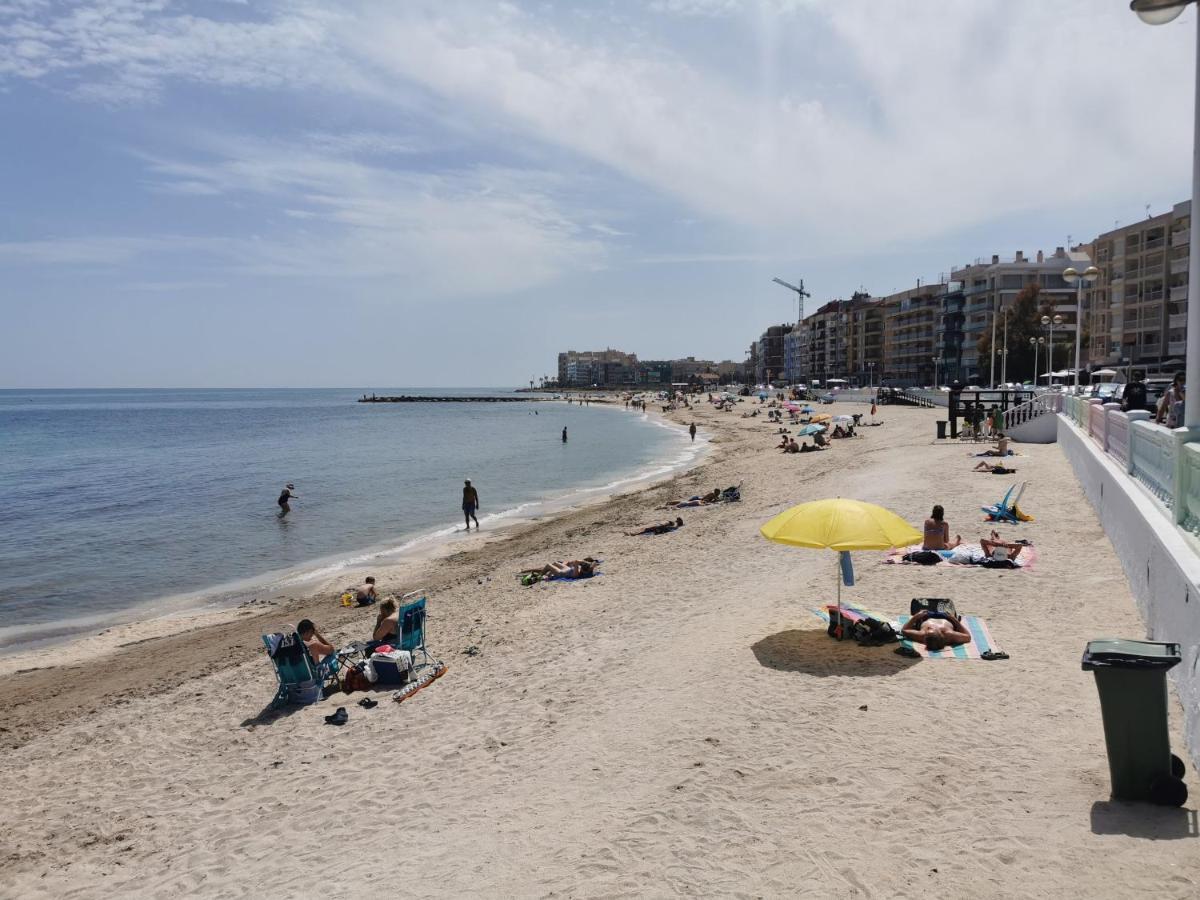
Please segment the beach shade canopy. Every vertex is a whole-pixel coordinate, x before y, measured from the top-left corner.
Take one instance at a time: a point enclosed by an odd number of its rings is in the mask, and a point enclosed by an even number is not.
[[[843,551],[862,550],[884,550],[921,542],[924,536],[897,515],[879,506],[851,499],[837,498],[802,503],[775,516],[760,528],[761,535],[772,541],[798,547]]]
[[[836,424],[848,424],[852,425],[854,421],[852,416],[848,415],[835,415],[831,421]]]
[[[1095,377],[1113,377],[1118,374],[1115,370],[1106,368],[1097,370],[1091,374]]]
[[[821,424],[809,424],[802,427],[797,431],[797,435],[803,437],[812,435],[826,431],[826,426]]]
[[[833,417],[829,414],[820,414],[812,416],[812,422],[823,422],[828,421]]]

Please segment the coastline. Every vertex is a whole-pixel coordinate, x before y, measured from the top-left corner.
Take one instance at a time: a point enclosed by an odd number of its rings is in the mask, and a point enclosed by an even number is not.
[[[10,714],[16,710],[16,719],[0,730],[0,747],[17,747],[48,723],[40,714],[32,717],[43,721],[31,729],[22,712],[24,692],[56,707],[62,723],[89,712],[93,704],[64,700],[91,677],[62,680],[64,674],[97,667],[132,674],[114,680],[113,690],[122,693],[139,678],[137,661],[149,646],[174,657],[207,657],[210,642],[227,665],[260,655],[259,635],[285,623],[313,617],[331,631],[362,618],[362,608],[342,608],[337,600],[345,586],[347,575],[340,565],[337,573],[301,579],[294,587],[269,591],[273,595],[220,603],[188,601],[193,595],[181,595],[182,605],[163,611],[172,599],[151,601],[143,605],[148,615],[130,620],[101,622],[93,634],[68,622],[61,635],[0,650],[0,680],[21,679]],[[712,436],[705,434],[687,461],[654,463],[650,468],[633,471],[602,486],[577,488],[565,494],[484,516],[490,529],[454,538],[461,529],[456,525],[421,534],[389,549],[356,551],[351,558],[392,556],[390,563],[367,562],[386,594],[401,595],[417,589],[432,591],[483,554],[494,554],[498,545],[538,543],[540,534],[554,531],[573,519],[616,509],[629,499],[678,482],[695,480],[713,460]],[[677,432],[681,441],[687,437],[686,427],[649,408],[642,414],[654,423]],[[152,677],[156,690],[183,680],[157,673]],[[193,594],[203,600],[214,592],[210,589]],[[528,507],[540,507],[530,515]]]
[[[40,622],[0,629],[0,676],[21,667],[26,659],[50,649],[81,660],[115,645],[104,637],[120,636],[120,643],[158,637],[231,620],[248,608],[276,607],[308,602],[330,593],[339,593],[366,569],[386,577],[402,577],[415,566],[433,562],[479,544],[480,540],[503,539],[510,529],[528,525],[656,483],[692,468],[705,453],[704,441],[692,450],[620,473],[602,485],[582,485],[480,516],[486,530],[478,540],[462,534],[461,523],[456,520],[429,529],[397,535],[392,539],[311,559],[289,566],[180,593],[149,598],[124,609],[71,618],[52,628]],[[683,437],[687,434],[682,426],[670,422],[659,413],[648,409],[640,416]],[[613,398],[598,397],[591,400],[615,412]],[[564,402],[545,398],[545,403]]]
[[[1038,564],[1026,571],[885,565],[882,553],[855,553],[854,601],[890,616],[916,596],[944,596],[986,621],[1009,660],[906,660],[887,649],[831,641],[809,608],[833,597],[833,554],[766,543],[758,526],[795,502],[839,495],[880,503],[913,523],[943,502],[952,527],[975,539],[981,502],[994,500],[1008,482],[973,471],[972,447],[931,439],[937,410],[887,408],[883,426],[823,453],[783,456],[772,424],[700,407],[693,417],[712,437],[710,454],[694,469],[423,564],[386,589],[428,588],[428,643],[450,672],[412,701],[361,709],[357,694],[275,714],[268,707],[275,681],[258,641],[264,627],[304,613],[337,643],[364,635],[374,611],[342,609],[332,597],[243,614],[242,619],[130,644],[83,665],[50,654],[36,671],[4,676],[5,809],[0,816],[7,887],[22,896],[253,896],[264,883],[287,895],[358,896],[385,873],[419,878],[429,896],[792,895],[798,885],[819,896],[1032,896],[1073,894],[1191,896],[1200,882],[1193,812],[1111,802],[1097,691],[1078,661],[1083,643],[1101,633],[1135,637],[1144,632],[1118,561],[1056,445],[1022,445],[1015,460],[1035,522],[1004,528],[1034,540]],[[385,863],[366,849],[330,848],[328,829],[296,827],[313,809],[369,810],[370,829],[403,836],[403,852]],[[708,488],[741,483],[742,502],[679,511],[686,526],[662,537],[626,533],[669,516],[661,505]],[[521,587],[513,573],[532,564],[590,554],[604,558],[603,578]],[[350,711],[346,727],[326,726],[323,717],[342,704]],[[1171,696],[1171,740],[1180,743],[1180,707]]]

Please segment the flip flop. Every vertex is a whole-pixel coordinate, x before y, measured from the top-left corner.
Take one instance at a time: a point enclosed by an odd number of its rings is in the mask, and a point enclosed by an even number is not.
[[[1010,658],[1009,654],[1003,651],[993,650],[989,650],[981,653],[981,659],[990,661],[995,660],[1006,660]]]
[[[373,708],[378,705],[378,701],[368,697],[365,697],[359,701],[358,705],[364,708],[369,709]]]
[[[344,725],[348,720],[348,713],[344,707],[339,707],[334,714],[328,715],[324,717],[326,723],[339,726]]]
[[[920,653],[910,646],[902,644],[893,651],[898,655],[909,658],[920,658]]]

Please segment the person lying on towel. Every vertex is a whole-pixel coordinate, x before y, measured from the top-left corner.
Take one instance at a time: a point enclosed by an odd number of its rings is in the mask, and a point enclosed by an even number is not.
[[[1003,465],[990,463],[982,461],[975,466],[974,471],[1001,475],[1012,474],[1017,471],[1013,468],[1007,468]]]
[[[521,571],[519,575],[537,575],[547,578],[564,578],[571,579],[589,577],[595,573],[595,567],[598,561],[590,557],[581,560],[559,561],[549,563],[542,567]]]
[[[930,611],[926,609],[918,612],[906,623],[901,632],[904,637],[911,641],[924,644],[929,650],[941,650],[948,646],[965,645],[973,639],[959,618],[951,613]]]
[[[683,526],[683,520],[678,517],[672,522],[670,521],[659,524],[646,527],[638,531],[625,533],[630,536],[637,536],[650,534],[657,535],[667,533]]]

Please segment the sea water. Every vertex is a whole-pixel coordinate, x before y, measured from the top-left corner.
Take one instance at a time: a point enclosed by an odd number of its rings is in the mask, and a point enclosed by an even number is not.
[[[369,404],[356,402],[361,391],[290,390],[130,390],[0,391],[0,649],[166,609],[168,597],[201,605],[300,590],[305,583],[345,574],[347,585],[421,544],[462,539],[461,493],[464,479],[470,478],[480,495],[479,519],[486,530],[516,517],[527,517],[686,463],[697,448],[683,432],[617,406],[549,402]],[[385,392],[437,396],[520,396],[507,391],[394,389]],[[280,519],[277,498],[288,481],[296,485],[291,514]]]

